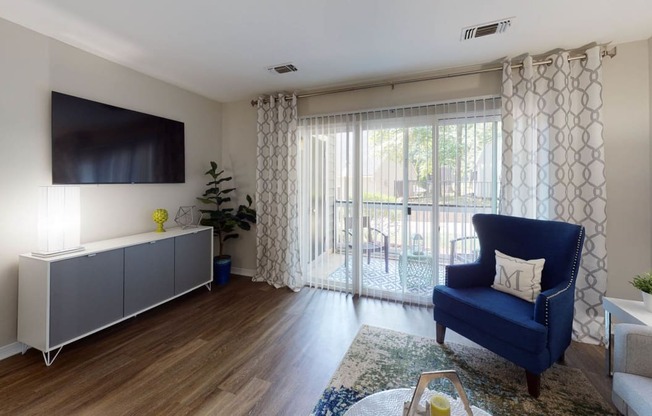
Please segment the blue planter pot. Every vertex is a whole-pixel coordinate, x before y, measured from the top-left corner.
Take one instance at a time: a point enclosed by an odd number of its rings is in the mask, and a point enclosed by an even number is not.
[[[218,256],[214,257],[213,268],[213,282],[217,285],[224,285],[228,283],[230,279],[231,267],[231,257],[227,255],[222,256]]]

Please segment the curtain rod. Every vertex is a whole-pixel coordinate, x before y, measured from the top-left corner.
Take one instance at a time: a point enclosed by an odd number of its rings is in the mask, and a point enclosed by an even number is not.
[[[465,76],[493,72],[502,71],[502,66],[490,68],[450,73],[446,74],[415,78],[391,81],[384,81],[357,85],[353,86],[327,89],[310,92],[296,94],[296,98],[304,98],[320,96],[355,91],[388,86],[393,88],[397,85],[428,81]],[[600,56],[612,58],[616,56],[618,48],[614,47],[611,49],[606,49],[602,50]],[[533,66],[544,65],[551,65],[552,59],[544,60],[533,62]],[[585,54],[569,57],[568,62],[572,61],[584,59],[588,56]],[[519,63],[511,66],[512,69],[523,68],[523,63]],[[257,100],[251,100],[251,106],[254,107],[257,105]],[[287,101],[292,97],[286,97]]]

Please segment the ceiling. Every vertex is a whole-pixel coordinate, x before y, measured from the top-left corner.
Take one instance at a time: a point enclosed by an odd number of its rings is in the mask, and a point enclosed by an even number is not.
[[[366,81],[390,79],[412,74],[486,63],[525,53],[538,54],[558,48],[573,49],[592,43],[620,43],[652,38],[652,1],[648,0],[402,0],[135,0],[90,1],[86,0],[0,0],[0,17],[128,67],[221,102],[249,99],[273,91],[303,91]],[[508,32],[461,42],[461,28],[511,17],[515,18]],[[281,75],[269,72],[266,67],[292,62],[300,71]]]

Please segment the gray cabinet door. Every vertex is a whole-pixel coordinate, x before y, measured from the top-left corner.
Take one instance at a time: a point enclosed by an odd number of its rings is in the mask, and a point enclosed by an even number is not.
[[[124,311],[125,317],[170,298],[174,295],[174,242],[172,238],[125,248],[125,270]]]
[[[50,266],[50,334],[48,346],[52,347],[102,327],[123,317],[123,280],[124,250],[119,249],[88,256],[80,257],[54,262]]]
[[[211,230],[203,230],[196,233],[177,237],[175,239],[175,295],[182,293],[190,289],[198,286],[211,280],[212,259],[211,244],[211,240],[213,237]]]

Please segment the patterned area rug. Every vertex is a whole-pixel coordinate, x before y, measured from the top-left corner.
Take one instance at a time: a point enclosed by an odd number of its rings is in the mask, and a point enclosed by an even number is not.
[[[495,416],[501,415],[574,416],[617,415],[615,411],[606,403],[580,370],[556,364],[545,372],[542,378],[542,390],[539,399],[531,398],[527,392],[524,370],[486,350],[448,342],[441,347],[435,340],[363,325],[313,411],[312,415],[343,415],[351,405],[366,396],[383,390],[406,387],[414,387],[421,372],[448,369],[456,370],[465,388],[471,404],[483,409]],[[446,380],[438,380],[428,388],[442,391],[457,398],[451,383]]]
[[[388,263],[388,272],[385,272],[385,266],[384,259],[380,258],[372,258],[369,264],[365,256],[362,270],[366,288],[374,290],[382,290],[395,293],[402,293],[403,289],[403,277],[405,280],[405,289],[406,293],[421,295],[431,299],[432,293],[432,289],[435,284],[432,271],[432,266],[423,262],[409,261],[407,264],[407,271],[404,277],[399,270],[399,260],[391,259]],[[345,265],[342,265],[330,274],[329,279],[338,282],[347,282],[347,271]]]

